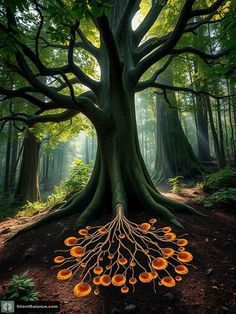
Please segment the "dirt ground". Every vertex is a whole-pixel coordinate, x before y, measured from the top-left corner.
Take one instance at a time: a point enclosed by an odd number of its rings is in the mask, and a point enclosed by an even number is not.
[[[216,208],[209,210],[202,208],[203,213],[208,213],[208,217],[178,214],[179,219],[185,225],[189,243],[189,251],[194,255],[194,264],[198,269],[193,269],[173,288],[158,286],[156,294],[151,284],[137,284],[135,293],[121,294],[115,287],[103,288],[99,296],[91,294],[87,297],[78,299],[73,294],[74,279],[67,285],[63,282],[56,281],[56,271],[52,267],[56,249],[62,248],[64,239],[69,235],[76,235],[72,227],[75,219],[73,216],[65,220],[51,223],[7,243],[3,243],[4,239],[12,233],[12,226],[23,226],[31,220],[38,219],[38,215],[25,219],[6,219],[0,223],[0,300],[5,292],[10,279],[13,275],[28,271],[29,277],[34,280],[40,300],[60,301],[61,308],[60,313],[82,313],[86,314],[105,313],[109,314],[116,313],[156,313],[160,314],[165,313],[187,313],[191,314],[236,313],[236,292],[235,285],[236,281],[233,254],[235,247],[235,235],[236,217],[231,208]],[[186,189],[183,196],[177,196],[170,193],[165,193],[166,196],[171,197],[199,208],[193,202],[193,196],[196,191]],[[143,222],[152,217],[144,213],[129,217],[137,223]],[[107,221],[109,217],[105,217],[93,224],[102,224]],[[183,234],[182,230],[174,228],[176,234]]]

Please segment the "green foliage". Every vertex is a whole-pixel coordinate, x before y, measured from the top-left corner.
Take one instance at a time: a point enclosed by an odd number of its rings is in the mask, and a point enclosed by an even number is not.
[[[171,192],[176,194],[180,193],[184,186],[185,185],[181,182],[184,177],[182,176],[175,176],[177,177],[169,178],[168,181],[172,188]]]
[[[236,168],[231,168],[227,167],[217,172],[205,177],[205,178],[202,183],[202,190],[205,191],[217,191],[218,189],[235,187],[236,185]]]
[[[90,177],[92,168],[91,163],[89,164],[85,164],[82,160],[78,159],[73,164],[69,170],[70,175],[68,179],[64,180],[61,184],[62,188],[68,193],[75,191],[82,190],[87,183]]]
[[[46,204],[45,203],[37,202],[33,202],[27,201],[27,203],[23,206],[21,208],[17,213],[16,217],[27,217],[32,215],[33,214],[40,212],[40,210],[44,209]]]
[[[231,205],[236,204],[236,188],[223,188],[221,189],[220,189],[209,197],[204,198],[203,201],[205,207],[212,207],[216,205]]]
[[[27,277],[28,273],[26,271],[25,273],[18,275],[14,275],[11,280],[8,287],[4,297],[4,299],[10,300],[25,301],[37,301],[38,299],[37,295],[39,294],[34,290],[34,288],[35,284],[34,284],[33,280]]]
[[[54,188],[54,193],[48,196],[46,202],[31,202],[27,201],[27,203],[17,212],[16,216],[21,218],[24,217],[28,217],[41,211],[47,208],[51,208],[54,205],[60,202],[64,201],[64,200],[68,194],[73,192],[82,190],[86,185],[90,177],[92,169],[92,161],[90,164],[86,164],[81,160],[79,159],[74,162],[69,170],[70,176]],[[14,215],[16,211],[8,213]]]

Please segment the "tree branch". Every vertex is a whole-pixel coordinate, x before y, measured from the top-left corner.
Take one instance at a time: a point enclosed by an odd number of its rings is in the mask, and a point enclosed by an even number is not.
[[[156,88],[160,89],[164,91],[165,90],[176,91],[180,92],[189,93],[196,95],[207,95],[215,99],[222,99],[234,96],[236,95],[236,93],[234,94],[218,96],[208,92],[201,90],[198,91],[191,88],[185,87],[181,87],[164,84],[156,82],[152,83],[148,86],[150,88]],[[140,86],[138,83],[137,87],[136,92],[139,92],[147,88],[147,86],[144,89],[140,82]]]
[[[109,22],[106,16],[102,14],[102,16],[97,18],[96,21],[96,25],[101,35],[108,54],[109,60],[111,66],[111,70],[116,71],[114,72],[121,71],[122,66],[121,64],[117,45],[113,35],[111,29]]]
[[[21,117],[21,114],[16,114],[0,118],[0,121],[19,121],[24,123],[30,127],[32,127],[37,123],[54,122],[58,123],[61,122],[66,121],[74,117],[79,112],[72,110],[68,109],[70,110],[65,110],[64,112],[57,114],[49,114],[40,116],[38,115],[34,115],[27,118],[28,117]]]
[[[82,48],[86,50],[94,56],[97,60],[99,63],[99,49],[97,48],[89,41],[80,28],[77,28],[77,32],[79,36],[82,41],[83,45],[81,43]],[[75,48],[76,46],[77,42],[76,44],[75,42]]]
[[[141,0],[129,0],[127,3],[122,15],[120,19],[116,34],[116,37],[118,41],[122,36],[127,35],[127,29],[129,29],[129,25],[131,25],[131,23],[132,19],[137,11],[138,11]]]
[[[215,54],[208,53],[196,48],[190,47],[185,47],[181,48],[172,49],[169,54],[175,55],[179,55],[183,53],[191,53],[199,56],[202,60],[208,64],[209,64],[208,60],[216,60],[223,56],[225,56],[229,54],[232,49],[225,49]]]
[[[160,48],[156,50],[153,52],[140,62],[134,71],[134,76],[138,80],[147,69],[166,55],[167,55],[170,50],[173,49],[178,42],[182,35],[188,21],[190,17],[192,7],[195,1],[193,0],[186,0],[186,1],[182,9],[178,20],[174,30],[167,38]]]
[[[134,32],[134,35],[137,46],[145,35],[150,29],[160,14],[165,5],[166,5],[167,1],[152,1],[152,5],[148,13],[142,22],[139,26]]]
[[[209,7],[205,9],[192,10],[191,14],[191,18],[192,17],[198,16],[205,15],[209,14],[215,11],[222,5],[227,1],[225,0],[217,0],[214,4]]]

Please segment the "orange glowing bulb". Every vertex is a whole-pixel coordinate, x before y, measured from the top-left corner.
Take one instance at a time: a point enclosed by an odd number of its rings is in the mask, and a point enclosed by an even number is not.
[[[128,260],[125,258],[120,258],[119,260],[118,258],[118,262],[120,265],[124,265],[127,264]]]
[[[183,252],[178,253],[177,258],[179,261],[184,262],[188,262],[192,261],[193,257],[192,254],[186,251],[181,251]]]
[[[57,263],[61,263],[65,261],[65,257],[63,256],[58,256],[54,258],[54,262]]]
[[[79,234],[84,236],[88,234],[88,230],[86,229],[80,229],[78,233],[79,233]]]
[[[91,287],[88,283],[82,282],[81,282],[75,286],[74,289],[74,295],[77,297],[83,297],[89,295],[91,291]]]
[[[103,267],[99,266],[96,266],[93,270],[94,273],[100,275],[103,271]]]
[[[167,226],[168,227],[163,227],[162,230],[164,233],[168,233],[172,230],[171,227]]]
[[[168,265],[168,263],[164,258],[158,257],[159,258],[155,258],[152,262],[152,264],[151,264],[154,269],[159,270],[165,269]]]
[[[142,272],[144,273],[139,274],[139,280],[143,283],[147,283],[151,282],[153,278],[151,274],[152,273],[146,272]]]
[[[98,229],[98,232],[101,234],[105,234],[107,230],[105,227],[102,227]]]
[[[96,285],[99,285],[100,283],[100,277],[96,276],[98,277],[94,277],[93,279],[93,283]]]
[[[166,232],[164,236],[167,241],[172,241],[176,239],[176,234],[171,232],[167,233]]]
[[[182,265],[177,265],[175,268],[175,272],[179,274],[187,274],[188,272],[188,268],[184,265],[180,264]]]
[[[100,284],[104,286],[109,286],[111,283],[111,277],[108,275],[102,275],[100,278]]]
[[[72,274],[72,271],[68,269],[64,269],[60,270],[57,274],[57,279],[60,280],[66,280],[70,278],[71,278]]]
[[[127,286],[124,286],[121,288],[121,292],[124,293],[128,293],[129,289]]]
[[[175,251],[171,248],[163,248],[162,250],[163,254],[167,255],[167,257],[174,255]]]
[[[129,283],[133,285],[137,283],[137,279],[135,277],[132,277],[129,279]]]
[[[148,231],[151,227],[152,226],[148,223],[143,223],[139,226],[140,228],[140,229],[144,231]]]
[[[122,274],[117,274],[113,276],[112,279],[112,284],[115,286],[122,286],[124,285],[126,281],[126,277]]]
[[[185,239],[178,239],[177,241],[177,245],[180,246],[186,246],[188,243],[189,242]]]
[[[75,237],[69,237],[64,240],[64,244],[67,246],[74,246],[77,242],[79,240]]]
[[[158,277],[158,273],[156,271],[152,271],[151,274],[152,278],[155,279]]]
[[[70,255],[74,257],[81,257],[85,255],[85,249],[83,247],[79,246],[75,246],[71,248],[70,251]]]
[[[150,225],[151,224],[155,224],[157,221],[157,219],[153,218],[149,220]]]
[[[124,233],[120,233],[118,237],[121,239],[122,239],[126,237]]]
[[[164,286],[169,287],[174,287],[175,285],[175,281],[172,277],[166,276],[167,277],[163,277],[161,281]]]

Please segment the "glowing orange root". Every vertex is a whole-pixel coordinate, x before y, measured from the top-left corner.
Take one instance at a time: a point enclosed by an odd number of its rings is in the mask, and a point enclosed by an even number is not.
[[[80,282],[74,288],[74,292],[75,296],[80,297],[87,296],[93,290],[95,295],[99,295],[99,286],[107,287],[111,285],[120,287],[122,293],[128,293],[130,289],[135,290],[135,285],[138,281],[145,284],[152,283],[156,293],[156,283],[169,287],[174,287],[178,281],[182,280],[180,274],[184,275],[188,273],[188,266],[193,257],[191,253],[185,251],[185,247],[189,242],[183,238],[183,234],[179,239],[174,232],[173,234],[171,227],[157,228],[157,219],[153,218],[139,225],[130,221],[125,217],[121,206],[117,206],[117,214],[115,218],[104,226],[98,226],[94,227],[88,226],[84,229],[80,229],[78,233],[80,237],[70,237],[64,240],[65,245],[69,247],[67,250],[57,250],[60,252],[64,252],[67,257],[62,255],[55,257],[54,261],[57,265],[53,267],[63,266],[63,269],[58,272],[57,277],[60,280],[71,279],[75,274],[79,273]],[[91,281],[91,284],[85,281]],[[94,290],[91,288],[94,284]],[[130,284],[130,288],[126,285]]]

